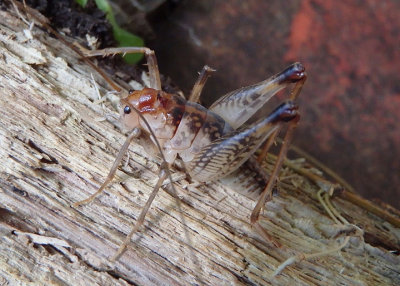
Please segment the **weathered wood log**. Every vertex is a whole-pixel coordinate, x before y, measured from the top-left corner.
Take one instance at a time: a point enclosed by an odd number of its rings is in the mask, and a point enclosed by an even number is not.
[[[132,144],[129,158],[117,173],[117,177],[102,195],[92,203],[73,209],[71,204],[85,198],[96,190],[103,181],[125,137],[113,120],[98,120],[116,111],[109,102],[116,99],[116,95],[108,94],[106,104],[96,103],[98,97],[91,74],[99,86],[101,93],[105,94],[107,86],[102,78],[63,43],[37,28],[30,30],[15,11],[0,11],[0,205],[0,284],[111,285],[229,285],[400,285],[400,258],[392,250],[399,250],[400,229],[343,199],[334,199],[335,206],[349,222],[364,230],[364,240],[354,236],[343,250],[321,257],[299,262],[284,269],[282,273],[274,277],[273,273],[281,263],[291,256],[300,253],[313,253],[337,247],[344,239],[337,238],[346,227],[337,224],[330,218],[316,198],[318,188],[288,167],[280,175],[279,194],[267,205],[261,223],[283,246],[277,249],[262,238],[249,224],[249,216],[256,202],[217,182],[197,187],[189,186],[185,175],[175,171],[173,175],[181,203],[179,208],[175,199],[169,192],[161,191],[157,196],[146,218],[145,227],[132,240],[127,251],[113,264],[109,260],[130,230],[157,179],[158,161],[145,156],[142,146]]]

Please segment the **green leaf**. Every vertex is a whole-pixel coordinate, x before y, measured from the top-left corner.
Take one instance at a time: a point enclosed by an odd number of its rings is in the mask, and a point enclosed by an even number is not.
[[[110,5],[109,4],[107,0],[95,0],[96,5],[98,8],[99,9],[108,14],[108,13],[112,14],[112,10]]]
[[[85,7],[87,4],[88,0],[76,0],[74,1],[80,5],[80,6]]]
[[[113,28],[113,32],[115,40],[117,41],[120,47],[141,47],[145,45],[143,39],[137,36],[122,28],[118,25],[114,15],[112,9],[107,0],[95,0],[97,7],[101,10],[106,13],[108,19]],[[129,54],[124,56],[124,60],[130,64],[134,64],[138,62],[143,58],[143,54]]]

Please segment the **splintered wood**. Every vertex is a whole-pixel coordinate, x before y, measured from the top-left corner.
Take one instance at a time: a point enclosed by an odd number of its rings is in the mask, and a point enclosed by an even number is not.
[[[34,283],[42,284],[161,285],[266,285],[400,285],[400,258],[390,251],[398,250],[400,231],[392,225],[341,199],[332,199],[336,208],[345,219],[365,232],[364,239],[354,235],[344,249],[322,257],[296,263],[284,269],[280,275],[272,276],[278,267],[287,259],[295,255],[316,253],[338,247],[351,232],[331,219],[317,199],[318,189],[307,180],[288,168],[283,169],[280,176],[279,193],[268,206],[260,223],[284,246],[276,248],[266,242],[250,227],[249,217],[256,202],[236,192],[228,186],[219,182],[201,186],[190,185],[183,173],[175,172],[173,176],[181,203],[180,211],[174,198],[169,192],[161,191],[157,196],[147,216],[144,229],[132,239],[127,251],[114,264],[109,261],[137,218],[157,178],[158,161],[145,157],[143,149],[139,144],[131,144],[129,160],[119,170],[113,182],[102,195],[93,202],[76,209],[69,207],[72,203],[83,199],[94,192],[103,181],[125,137],[112,118],[115,110],[110,102],[115,102],[116,95],[107,93],[107,84],[71,50],[36,27],[31,28],[13,11],[0,11],[0,107],[0,214],[0,284]],[[108,98],[100,103],[92,75],[98,86],[100,93]],[[109,120],[97,120],[104,116]],[[266,167],[271,168],[272,160]]]

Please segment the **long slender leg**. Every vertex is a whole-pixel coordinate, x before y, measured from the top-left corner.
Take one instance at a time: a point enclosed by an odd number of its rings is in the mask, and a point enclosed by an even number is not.
[[[133,228],[132,228],[130,232],[126,237],[124,241],[120,246],[118,250],[115,255],[111,258],[111,261],[116,261],[123,252],[124,252],[132,237],[144,223],[145,217],[156,195],[161,187],[162,184],[166,178],[167,178],[168,174],[165,169],[169,167],[165,164],[164,164],[160,166],[159,178],[154,188],[141,212],[137,221]]]
[[[286,156],[294,130],[296,127],[300,116],[297,114],[297,118],[289,122],[288,130],[287,131],[283,143],[273,170],[271,174],[270,178],[255,207],[250,217],[250,220],[252,224],[258,223],[258,219],[262,208],[264,207],[266,202],[272,200],[272,189],[275,183],[277,178],[283,162]]]
[[[88,57],[97,56],[105,56],[119,54],[139,53],[143,53],[146,57],[146,59],[149,71],[150,81],[150,88],[155,88],[153,89],[161,90],[161,83],[159,71],[156,57],[154,51],[146,47],[120,47],[118,48],[108,48],[100,50],[91,50],[81,49],[84,54]]]
[[[111,169],[110,170],[108,175],[106,179],[99,189],[93,194],[86,199],[77,202],[72,205],[73,207],[77,207],[81,205],[86,204],[94,200],[99,194],[103,192],[103,191],[113,178],[120,163],[132,140],[140,136],[141,132],[142,131],[138,128],[134,128],[130,133],[126,139],[117,156]]]
[[[272,145],[274,143],[277,136],[279,132],[279,130],[276,130],[268,139],[264,144],[260,153],[257,158],[257,160],[260,164],[263,161],[266,156],[268,151]]]
[[[198,78],[195,84],[194,85],[188,100],[192,102],[200,103],[199,102],[200,96],[205,84],[207,80],[215,70],[206,65],[205,65],[200,73]]]

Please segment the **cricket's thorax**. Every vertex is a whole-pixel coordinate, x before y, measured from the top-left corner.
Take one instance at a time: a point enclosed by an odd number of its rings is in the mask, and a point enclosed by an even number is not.
[[[131,108],[132,107],[136,108],[146,119],[163,148],[163,151],[167,162],[172,163],[175,159],[178,153],[184,162],[191,161],[194,157],[201,149],[232,129],[220,116],[209,110],[199,104],[187,101],[179,96],[149,88],[146,88],[140,91],[134,91],[126,98],[121,101],[124,106],[123,120],[125,125],[130,129],[138,127],[148,131],[147,126]]]

